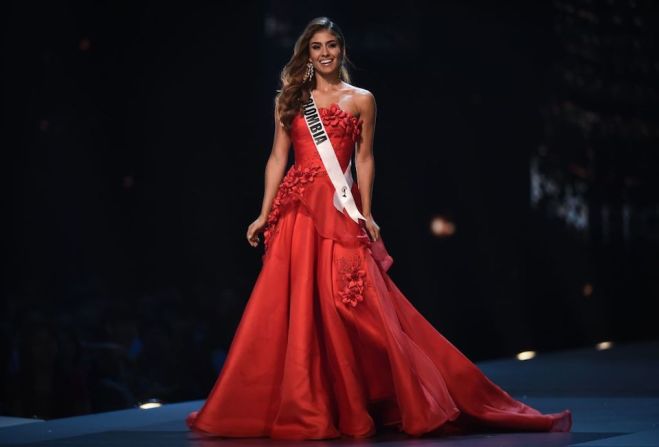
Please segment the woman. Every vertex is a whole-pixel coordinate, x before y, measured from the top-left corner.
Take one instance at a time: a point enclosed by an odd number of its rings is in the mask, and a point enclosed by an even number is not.
[[[190,428],[227,437],[268,437],[282,439],[323,439],[344,436],[368,438],[387,425],[416,437],[428,433],[463,433],[495,429],[527,431],[570,431],[570,410],[546,415],[516,400],[484,376],[482,372],[416,311],[386,273],[392,261],[385,250],[370,206],[375,167],[372,150],[377,108],[371,92],[349,85],[345,39],[336,24],[323,17],[312,20],[296,42],[293,56],[281,72],[282,87],[276,99],[274,143],[265,174],[265,190],[261,214],[247,229],[247,240],[256,248],[261,231],[264,235],[263,266],[247,304],[220,375],[203,408],[187,417]],[[295,153],[295,164],[284,174],[291,143]],[[353,184],[350,169],[353,151],[358,182]]]

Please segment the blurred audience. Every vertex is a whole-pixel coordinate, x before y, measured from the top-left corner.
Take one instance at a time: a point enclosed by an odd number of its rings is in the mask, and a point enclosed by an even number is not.
[[[0,325],[0,415],[30,418],[51,419],[134,407],[149,399],[157,399],[165,403],[205,398],[220,371],[244,304],[232,289],[217,290],[202,286],[192,297],[185,297],[173,288],[163,289],[135,300],[116,300],[103,290],[83,300],[40,298],[32,286],[28,292],[6,295]]]

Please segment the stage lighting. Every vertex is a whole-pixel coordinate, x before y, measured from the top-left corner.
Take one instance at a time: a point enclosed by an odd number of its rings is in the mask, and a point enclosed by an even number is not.
[[[138,404],[139,408],[144,410],[156,408],[160,407],[164,404],[158,399],[153,398],[142,402]]]
[[[609,341],[602,341],[604,342],[597,343],[596,346],[595,346],[598,351],[605,350],[609,349],[613,347],[613,342]]]
[[[455,224],[445,217],[441,216],[435,216],[431,221],[430,227],[431,231],[435,236],[440,237],[446,237],[451,236],[456,232]]]
[[[533,358],[537,355],[535,351],[522,351],[516,355],[516,358],[521,361],[528,360]]]

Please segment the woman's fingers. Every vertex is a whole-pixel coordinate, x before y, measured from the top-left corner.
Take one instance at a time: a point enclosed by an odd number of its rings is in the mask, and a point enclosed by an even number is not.
[[[259,241],[258,235],[254,234],[256,233],[250,229],[247,233],[247,239],[249,244],[254,247],[258,245],[258,239]]]
[[[370,227],[369,230],[370,235],[372,240],[375,241],[379,238],[379,228],[375,227]]]

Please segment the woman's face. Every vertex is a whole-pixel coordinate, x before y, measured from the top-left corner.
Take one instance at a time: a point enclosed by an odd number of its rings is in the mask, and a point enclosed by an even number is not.
[[[341,62],[341,48],[335,35],[326,30],[322,30],[315,33],[309,41],[309,55],[315,70],[324,74],[330,74],[335,71],[339,70]]]

